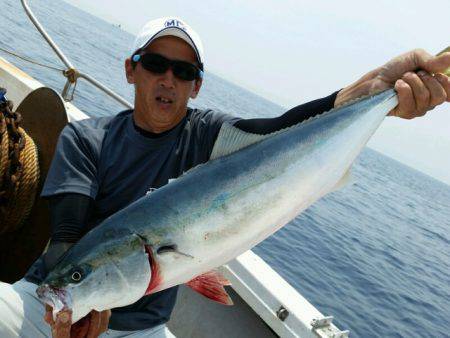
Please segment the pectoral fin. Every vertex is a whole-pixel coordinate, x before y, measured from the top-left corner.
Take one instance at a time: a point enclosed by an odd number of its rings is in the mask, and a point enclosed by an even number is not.
[[[214,270],[211,271],[196,277],[185,284],[195,291],[212,300],[225,305],[234,305],[230,297],[223,286],[231,285],[231,283],[226,279],[218,272]]]

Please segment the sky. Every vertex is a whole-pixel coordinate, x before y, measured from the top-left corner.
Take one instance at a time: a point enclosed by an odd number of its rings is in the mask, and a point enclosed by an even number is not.
[[[423,48],[433,55],[450,45],[450,31],[448,17],[450,10],[450,0],[379,0],[375,1],[357,0],[328,1],[322,0],[231,0],[197,1],[174,0],[168,1],[150,0],[65,0],[70,3],[90,13],[113,23],[135,35],[148,20],[163,16],[179,16],[195,29],[202,39],[205,51],[205,65],[207,70],[287,108],[327,95],[350,84],[369,71],[383,64],[395,56],[416,48]],[[369,143],[370,147],[442,181],[450,185],[450,103],[434,109],[424,117],[408,121],[388,116]]]

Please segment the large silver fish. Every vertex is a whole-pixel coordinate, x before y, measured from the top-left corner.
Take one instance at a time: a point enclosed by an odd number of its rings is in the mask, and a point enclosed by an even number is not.
[[[227,124],[222,126],[209,161],[192,169],[174,181],[144,197],[110,217],[83,237],[54,269],[37,290],[39,297],[54,307],[54,314],[63,309],[72,309],[73,323],[94,309],[100,311],[130,304],[144,296],[185,282],[198,291],[223,303],[228,303],[227,295],[219,285],[227,283],[210,271],[230,261],[272,234],[321,197],[340,186],[353,162],[389,111],[398,104],[396,93],[391,89],[374,96],[365,98],[338,109],[334,109],[291,127],[268,135],[249,134]]]

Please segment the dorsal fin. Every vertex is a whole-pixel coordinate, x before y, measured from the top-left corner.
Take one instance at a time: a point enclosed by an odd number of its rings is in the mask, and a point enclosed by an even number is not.
[[[273,135],[273,133],[264,135],[250,133],[243,131],[236,127],[235,127],[228,123],[224,123],[221,127],[220,131],[215,143],[211,154],[210,159],[211,160],[233,153],[250,145],[261,141]]]

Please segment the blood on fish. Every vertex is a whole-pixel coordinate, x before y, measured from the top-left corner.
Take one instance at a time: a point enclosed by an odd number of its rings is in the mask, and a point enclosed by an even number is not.
[[[157,264],[152,252],[151,247],[144,245],[145,249],[146,254],[147,253],[150,266],[151,270],[151,278],[148,286],[146,291],[144,295],[147,295],[152,293],[152,292],[156,287],[162,283],[162,276],[161,276],[159,267]]]

